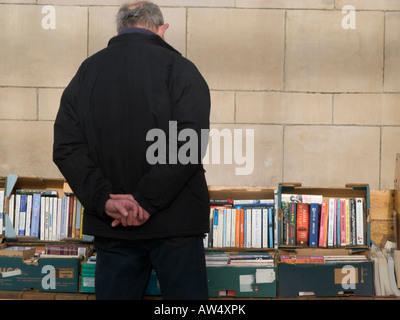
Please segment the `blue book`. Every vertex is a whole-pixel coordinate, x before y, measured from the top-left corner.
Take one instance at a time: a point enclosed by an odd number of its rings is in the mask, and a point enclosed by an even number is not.
[[[22,194],[20,198],[20,209],[19,218],[18,235],[25,235],[25,222],[27,210],[27,196],[26,194]]]
[[[269,243],[269,247],[272,248],[274,247],[273,234],[273,209],[272,207],[268,207],[268,223],[269,231],[268,229]]]
[[[60,235],[60,239],[66,238],[67,236],[66,230],[67,228],[67,219],[68,211],[67,209],[68,205],[68,201],[69,201],[67,196],[63,196],[62,198],[61,213],[61,226]]]
[[[40,214],[41,198],[41,194],[39,193],[34,193],[33,195],[32,206],[31,235],[40,238]]]
[[[213,247],[216,247],[217,245],[217,240],[218,222],[218,210],[216,209],[213,210],[214,215],[213,222]]]
[[[319,234],[318,230],[319,230],[318,226],[319,216],[319,204],[317,203],[311,203],[310,206],[310,226],[309,231],[310,229],[309,238],[309,246],[312,247],[317,247],[318,245],[318,238]]]

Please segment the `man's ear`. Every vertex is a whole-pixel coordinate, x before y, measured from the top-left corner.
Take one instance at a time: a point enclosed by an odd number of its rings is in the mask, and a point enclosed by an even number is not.
[[[165,32],[168,28],[169,26],[169,24],[165,24],[160,26],[159,26],[156,32],[155,33],[161,37],[162,39],[163,37]]]

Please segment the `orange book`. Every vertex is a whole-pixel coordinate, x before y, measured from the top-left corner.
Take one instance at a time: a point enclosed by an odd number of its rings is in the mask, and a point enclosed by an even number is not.
[[[239,247],[240,245],[240,221],[241,223],[240,214],[241,216],[240,211],[241,211],[240,209],[236,209],[236,216],[235,237],[235,247]]]
[[[297,245],[304,246],[308,245],[309,235],[309,204],[307,203],[298,203],[297,206],[297,220],[296,241]]]
[[[319,243],[319,247],[326,247],[327,245],[327,236],[328,216],[328,204],[325,200],[321,205],[321,209],[320,228]]]
[[[239,247],[244,247],[244,209],[240,209],[240,236],[239,234],[240,238]]]

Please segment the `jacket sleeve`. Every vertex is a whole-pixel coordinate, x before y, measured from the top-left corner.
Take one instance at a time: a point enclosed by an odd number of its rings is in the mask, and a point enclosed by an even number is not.
[[[168,206],[176,197],[197,170],[204,170],[201,161],[206,146],[208,142],[208,138],[210,107],[210,93],[207,84],[197,69],[190,61],[185,59],[178,67],[175,66],[171,72],[170,83],[170,94],[172,102],[172,110],[171,121],[176,123],[177,135],[178,139],[166,132],[167,151],[166,164],[157,163],[152,166],[150,170],[139,181],[137,189],[133,195],[138,202],[151,214]],[[184,164],[178,153],[187,151],[188,146],[187,142],[196,143],[197,153],[197,160]],[[177,145],[176,155],[172,155],[168,147],[170,142]],[[189,135],[189,139],[184,140],[183,138],[189,130],[192,135],[195,131],[197,140]],[[201,139],[202,135],[205,139]],[[193,144],[189,145],[193,148]]]
[[[81,202],[85,209],[92,213],[105,216],[104,208],[112,189],[111,183],[104,177],[101,171],[91,158],[80,123],[77,111],[76,96],[79,79],[79,70],[77,74],[64,91],[61,98],[60,107],[55,120],[54,127],[53,160],[69,184],[74,193]]]

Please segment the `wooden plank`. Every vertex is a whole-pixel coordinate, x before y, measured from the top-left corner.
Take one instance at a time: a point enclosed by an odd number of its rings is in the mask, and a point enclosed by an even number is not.
[[[393,220],[372,220],[371,223],[371,240],[375,242],[376,243],[378,247],[383,247],[385,243],[384,243],[387,239],[391,241],[395,241],[394,240]]]
[[[371,220],[392,220],[393,211],[394,203],[394,190],[370,190],[370,210]]]

